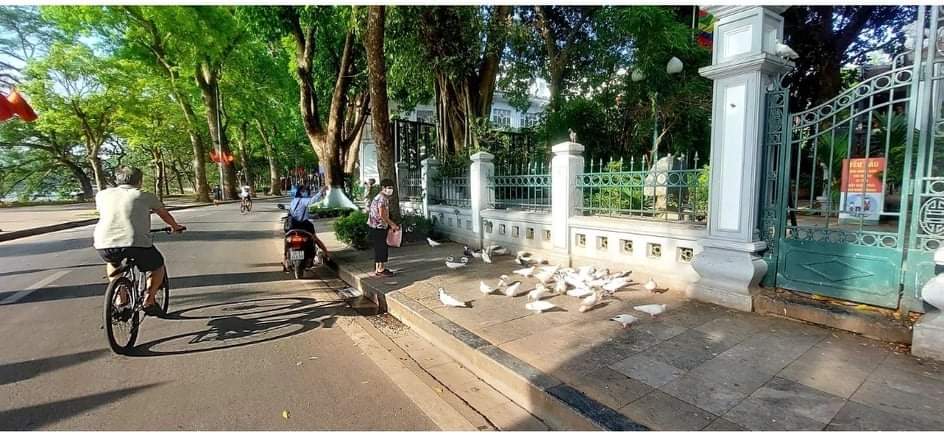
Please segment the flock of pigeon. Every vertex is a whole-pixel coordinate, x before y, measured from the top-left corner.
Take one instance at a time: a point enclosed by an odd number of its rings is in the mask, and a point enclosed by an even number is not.
[[[612,273],[607,269],[599,269],[589,266],[579,267],[575,269],[549,265],[547,260],[535,258],[528,252],[518,252],[515,262],[523,268],[511,272],[523,278],[533,278],[537,280],[533,288],[523,287],[522,280],[504,275],[500,276],[497,284],[493,287],[480,280],[479,290],[484,295],[500,294],[512,298],[527,294],[526,309],[539,313],[554,309],[556,305],[544,298],[563,294],[580,300],[579,311],[586,312],[595,308],[606,298],[612,297],[617,291],[634,283],[629,277],[632,271],[616,272]],[[508,255],[509,251],[504,247],[493,245],[484,249],[472,250],[466,245],[462,256],[457,258],[450,256],[446,258],[446,268],[455,269],[465,267],[473,259],[481,259],[484,263],[491,264],[495,256]],[[468,303],[448,294],[444,288],[438,288],[439,300],[447,307],[468,307]],[[647,304],[632,307],[636,310],[655,316],[666,311],[666,304]],[[621,314],[610,319],[621,324],[625,328],[639,319],[630,314]],[[666,289],[659,289],[654,279],[650,278],[642,287],[646,290],[655,293],[663,293]],[[441,243],[428,238],[428,242],[431,247],[438,247]]]

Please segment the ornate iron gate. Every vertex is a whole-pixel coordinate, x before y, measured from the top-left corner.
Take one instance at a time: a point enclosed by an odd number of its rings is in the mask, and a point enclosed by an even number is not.
[[[762,191],[760,232],[769,245],[764,257],[769,265],[764,284],[879,306],[921,311],[919,288],[934,273],[930,257],[944,238],[944,176],[939,169],[944,160],[944,126],[941,119],[942,86],[944,82],[944,39],[941,28],[942,12],[939,6],[921,8],[920,6],[914,49],[896,56],[887,71],[878,73],[819,106],[796,113],[789,113],[789,91],[777,80],[768,92],[765,140],[765,175]]]
[[[439,150],[437,146],[436,125],[399,119],[393,121],[393,131],[395,143],[395,161],[400,162],[406,162],[407,174],[399,176],[406,184],[400,186],[400,195],[401,199],[413,201],[414,205],[422,203],[424,194],[422,186],[422,159],[439,154]]]

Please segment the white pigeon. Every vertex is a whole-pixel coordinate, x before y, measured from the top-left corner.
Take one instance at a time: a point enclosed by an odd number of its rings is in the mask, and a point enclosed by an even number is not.
[[[580,312],[585,312],[590,310],[594,308],[600,301],[600,297],[599,293],[592,291],[590,295],[582,299],[579,309]]]
[[[484,283],[484,281],[480,281],[480,292],[486,295],[490,294],[496,291],[496,289],[491,287]]]
[[[638,320],[638,318],[629,314],[621,314],[609,320],[618,322],[625,328]]]
[[[496,287],[496,288],[500,288],[505,286],[507,281],[511,278],[507,275],[502,274],[499,278],[499,281]]]
[[[566,281],[562,280],[558,280],[555,285],[555,292],[559,294],[564,294],[567,290],[567,285]]]
[[[442,303],[447,306],[456,307],[467,307],[466,302],[460,301],[452,296],[447,294],[443,288],[438,289],[439,294],[439,298]]]
[[[491,257],[487,251],[482,251],[481,256],[482,260],[486,263],[491,265],[492,261]]]
[[[467,262],[458,261],[458,262],[447,259],[445,263],[448,268],[451,269],[457,269],[465,266]]]
[[[566,295],[579,298],[583,298],[593,294],[592,290],[586,287],[581,286],[570,290],[566,290]]]
[[[539,280],[542,284],[546,284],[553,279],[554,275],[554,272],[550,271],[543,271],[541,272],[533,274],[535,278]]]
[[[585,285],[585,281],[581,279],[573,274],[568,274],[570,275],[566,275],[564,279],[565,283],[570,285],[574,287],[579,287]]]
[[[495,246],[494,249],[490,249],[491,254],[494,255],[499,256],[508,254],[508,252],[507,248],[502,247],[498,246]]]
[[[535,288],[528,293],[528,298],[532,301],[536,301],[541,299],[549,293],[547,288],[541,283],[537,283]]]
[[[795,60],[799,58],[799,55],[789,46],[783,43],[779,39],[775,39],[775,51],[777,55],[791,60]]]
[[[662,313],[666,311],[666,304],[648,304],[646,305],[634,306],[633,309],[638,311],[647,313],[651,315],[651,316],[655,316]]]
[[[539,312],[539,313],[556,307],[553,303],[547,301],[539,300],[525,304],[525,308],[529,310]]]
[[[625,278],[617,278],[609,281],[602,285],[602,289],[610,293],[612,293],[629,284],[629,280]]]
[[[657,285],[655,281],[650,277],[646,283],[645,282],[643,286],[646,290],[650,291],[653,291],[657,289]]]
[[[518,296],[518,291],[521,286],[521,281],[515,281],[504,288],[503,292],[506,296],[513,297]]]
[[[535,268],[534,266],[533,266],[513,271],[514,274],[516,274],[520,275],[524,277],[529,277],[533,275]]]
[[[440,246],[441,244],[441,243],[431,239],[432,238],[427,237],[427,241],[429,245],[429,246],[434,247]]]
[[[471,251],[471,253],[472,257],[477,258],[481,258],[483,257],[484,251]]]

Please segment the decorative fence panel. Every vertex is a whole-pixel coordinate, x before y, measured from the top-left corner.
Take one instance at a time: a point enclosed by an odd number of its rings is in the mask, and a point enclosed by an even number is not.
[[[488,182],[489,187],[494,193],[494,200],[491,205],[494,209],[518,209],[545,212],[550,211],[551,201],[551,179],[549,165],[534,163],[515,166],[508,164],[496,165],[494,176],[489,177]]]
[[[453,175],[445,175],[438,178],[437,187],[435,196],[431,199],[431,203],[467,208],[471,206],[470,178],[468,168],[466,168]]]
[[[577,187],[581,194],[578,209],[583,215],[644,218],[702,224],[706,224],[708,197],[708,169],[688,169],[698,167],[699,157],[697,153],[690,157],[669,155],[659,159],[652,166],[644,156],[637,170],[635,159],[631,159],[627,167],[622,160],[605,163],[601,160],[597,162],[590,161],[587,170],[577,178]]]

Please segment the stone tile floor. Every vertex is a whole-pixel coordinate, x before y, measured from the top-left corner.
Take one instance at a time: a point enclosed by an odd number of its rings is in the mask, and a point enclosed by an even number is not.
[[[398,291],[551,376],[560,379],[594,399],[655,430],[928,430],[944,428],[944,364],[911,357],[896,346],[848,333],[786,319],[736,311],[688,299],[674,291],[655,295],[633,285],[590,312],[579,313],[577,299],[563,295],[548,299],[560,308],[539,315],[525,310],[526,296],[482,295],[478,289],[480,279],[493,286],[499,275],[518,268],[508,255],[489,265],[477,260],[458,270],[445,269],[443,258],[448,255],[461,255],[461,245],[446,244],[435,248],[417,244],[392,250],[390,268],[398,272],[395,278],[371,283],[386,292]],[[372,268],[369,252],[342,250],[334,254],[337,262],[364,272]],[[471,308],[445,308],[438,300],[436,292],[440,285],[457,298],[470,302]],[[667,313],[654,317],[632,310],[632,306],[650,303],[667,303]],[[626,329],[608,319],[619,313],[631,313],[642,320]],[[533,287],[535,279],[525,279],[523,285]]]

